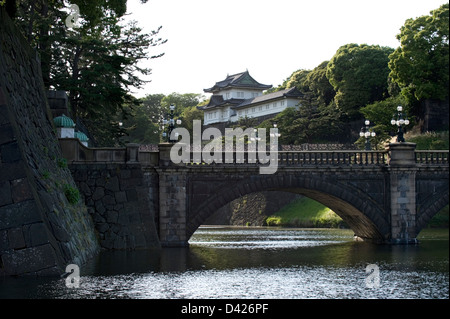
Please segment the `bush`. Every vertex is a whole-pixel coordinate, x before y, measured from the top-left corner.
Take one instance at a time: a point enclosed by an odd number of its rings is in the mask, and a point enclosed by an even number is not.
[[[66,168],[68,167],[67,162],[68,161],[64,158],[59,158],[57,161],[57,163],[58,167],[62,168]]]
[[[75,205],[73,204],[77,204],[80,199],[80,194],[77,188],[75,188],[68,184],[65,184],[64,187],[64,192],[66,197],[70,204]]]
[[[444,150],[449,149],[449,132],[447,131],[445,132],[427,132],[423,134],[409,138],[407,138],[407,142],[416,143],[416,150]]]
[[[264,225],[269,226],[281,226],[282,224],[282,218],[278,216],[269,216],[271,217],[267,217],[264,222]]]

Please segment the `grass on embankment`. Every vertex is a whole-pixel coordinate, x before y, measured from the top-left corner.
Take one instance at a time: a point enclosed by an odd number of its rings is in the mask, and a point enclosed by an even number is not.
[[[302,198],[295,200],[278,211],[275,215],[269,216],[265,219],[264,224],[266,226],[299,227],[312,228],[316,227],[325,228],[349,228],[342,219],[329,208],[307,197],[302,197]],[[447,205],[431,219],[426,228],[449,228],[449,205]]]
[[[302,197],[288,204],[278,211],[275,215],[269,216],[265,219],[265,226],[272,226],[295,227],[308,227],[334,228],[347,227],[341,218],[330,209],[327,207],[307,197]]]
[[[427,228],[448,228],[449,226],[449,205],[447,205],[431,219],[427,226]]]

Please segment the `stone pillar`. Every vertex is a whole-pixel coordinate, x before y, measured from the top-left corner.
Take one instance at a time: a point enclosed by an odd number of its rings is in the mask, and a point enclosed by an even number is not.
[[[159,231],[161,246],[166,247],[182,247],[188,245],[188,240],[186,232],[187,224],[187,215],[186,172],[179,168],[174,167],[169,169],[158,170],[159,176]]]
[[[391,216],[391,244],[413,244],[417,243],[416,222],[416,173],[415,150],[416,144],[412,143],[391,143],[388,148],[390,156],[389,166],[390,178],[390,199],[391,205],[390,210]]]
[[[170,153],[171,147],[175,144],[167,143],[161,143],[158,145],[159,153],[159,165],[160,167],[169,166],[172,164],[170,158]]]
[[[161,143],[159,146],[159,167],[158,171],[159,177],[159,230],[161,246],[166,247],[182,247],[188,245],[188,239],[186,234],[187,214],[187,201],[186,188],[187,176],[183,165],[180,166],[173,164],[170,158],[170,150],[174,144],[168,143]]]
[[[129,163],[135,163],[139,161],[138,154],[139,156],[139,145],[140,144],[130,143],[126,145],[126,162]]]
[[[49,90],[45,93],[47,93],[47,98],[48,102],[53,118],[60,116],[64,114],[71,116],[69,111],[68,104],[68,97],[66,91],[61,90],[55,91],[57,90]]]

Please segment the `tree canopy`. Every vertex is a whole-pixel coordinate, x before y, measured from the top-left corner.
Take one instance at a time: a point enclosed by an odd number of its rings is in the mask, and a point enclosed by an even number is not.
[[[330,83],[326,75],[329,61],[324,61],[307,74],[304,85],[306,85],[311,93],[314,94],[320,105],[328,105],[333,99],[336,93],[333,87]]]
[[[170,104],[176,104],[175,117],[183,120],[183,127],[192,130],[192,119],[202,119],[202,112],[197,109],[203,97],[199,94],[185,94],[173,93],[169,95],[153,94],[139,100],[132,95],[131,89],[142,87],[145,82],[141,76],[152,74],[150,69],[140,67],[140,61],[161,57],[163,53],[152,53],[156,47],[167,42],[158,36],[161,27],[149,33],[144,33],[136,22],[125,24],[122,17],[126,11],[127,0],[42,0],[26,1],[0,0],[0,4],[5,4],[31,45],[36,48],[40,56],[43,78],[46,88],[64,90],[68,93],[72,115],[86,126],[91,139],[96,142],[96,146],[109,146],[127,141],[142,143],[155,143],[160,140],[161,118],[167,118]],[[272,120],[263,122],[261,126],[272,127],[273,121],[278,122],[282,135],[280,139],[282,143],[348,142],[357,137],[364,118],[371,119],[379,139],[388,138],[389,119],[397,104],[401,103],[407,110],[417,116],[417,123],[424,118],[423,101],[433,100],[446,101],[448,110],[449,64],[449,7],[448,3],[424,16],[407,20],[397,36],[400,46],[396,49],[374,45],[349,43],[340,47],[329,61],[324,61],[312,70],[300,69],[293,72],[282,84],[267,91],[272,92],[296,86],[304,95],[299,109],[289,109],[279,114]],[[71,4],[76,4],[79,9],[79,21],[75,27],[69,27],[66,22],[71,13]],[[255,119],[246,119],[237,125],[253,125]]]
[[[141,103],[134,107],[131,115],[123,122],[123,126],[128,135],[122,138],[122,142],[130,142],[142,144],[157,144],[162,140],[161,136],[163,124],[163,119],[169,120],[169,106],[173,104],[175,107],[174,114],[174,118],[182,121],[181,125],[177,125],[177,127],[184,127],[192,134],[193,120],[203,120],[203,113],[195,107],[199,104],[203,96],[199,94],[187,93],[185,94],[173,93],[168,95],[160,94],[149,94],[140,100]]]
[[[413,104],[417,101],[425,99],[433,99],[444,100],[448,98],[449,78],[449,4],[447,3],[435,10],[431,11],[430,15],[424,16],[414,19],[408,19],[405,23],[397,37],[401,44],[391,55],[389,66],[391,70],[390,75],[395,82],[400,86],[402,94]]]
[[[359,108],[370,103],[382,100],[388,96],[388,76],[390,71],[388,66],[389,56],[395,49],[385,47],[381,47],[377,45],[355,44],[347,44],[339,48],[328,64],[326,76],[336,92],[334,99],[337,107],[351,119],[359,117]]]
[[[150,74],[152,70],[138,66],[140,61],[157,58],[163,53],[151,54],[149,50],[167,41],[157,37],[161,27],[149,33],[144,33],[135,21],[125,24],[122,17],[126,11],[126,0],[104,0],[96,1],[74,0],[69,2],[56,0],[37,0],[32,2],[21,1],[18,6],[16,21],[32,46],[36,48],[40,55],[44,84],[47,89],[64,90],[68,93],[72,116],[86,127],[90,138],[98,146],[113,146],[118,142],[118,138],[126,133],[118,124],[131,114],[131,110],[140,103],[131,93],[132,88],[140,88],[145,82],[141,76]],[[73,13],[69,9],[71,4],[78,4],[79,16],[76,26],[68,27],[66,19]]]

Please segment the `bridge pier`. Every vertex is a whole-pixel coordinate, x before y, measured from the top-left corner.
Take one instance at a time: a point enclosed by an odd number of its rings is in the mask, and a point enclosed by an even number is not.
[[[412,143],[391,143],[388,148],[390,156],[389,166],[390,186],[390,204],[391,244],[417,244],[416,215],[416,174],[417,170],[416,166],[415,151],[416,144]]]
[[[160,191],[159,198],[160,213],[159,220],[159,232],[160,242],[162,247],[179,247],[188,246],[188,241],[186,229],[187,223],[187,205],[186,182],[187,175],[186,171],[171,164],[170,155],[170,149],[173,144],[165,143],[159,145],[159,169],[157,169],[159,176],[159,187]]]

